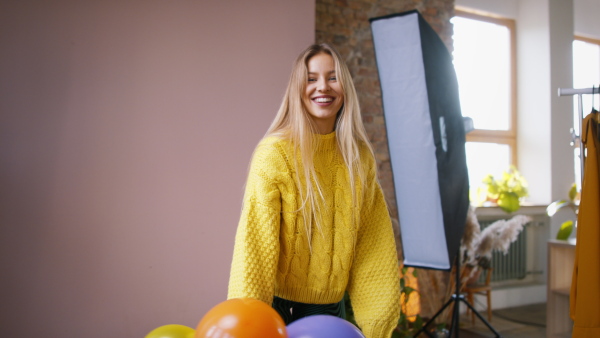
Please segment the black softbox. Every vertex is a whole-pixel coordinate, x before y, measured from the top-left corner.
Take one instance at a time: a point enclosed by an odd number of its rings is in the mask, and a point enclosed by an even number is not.
[[[464,230],[469,203],[469,190],[465,151],[465,132],[460,107],[457,81],[451,55],[440,38],[416,10],[370,20],[381,87],[384,113],[400,224],[404,261],[406,266],[434,269],[449,270],[459,250],[460,242]]]

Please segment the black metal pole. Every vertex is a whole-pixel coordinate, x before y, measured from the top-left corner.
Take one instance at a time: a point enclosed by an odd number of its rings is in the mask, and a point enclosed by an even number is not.
[[[455,303],[451,326],[450,337],[452,337],[452,331],[456,332],[455,333],[454,337],[459,338],[459,318],[460,312],[459,308],[460,302],[455,297]],[[455,280],[455,292],[454,296],[459,298],[463,295],[460,294],[460,258],[459,260],[460,253],[460,249],[459,252],[456,256]]]

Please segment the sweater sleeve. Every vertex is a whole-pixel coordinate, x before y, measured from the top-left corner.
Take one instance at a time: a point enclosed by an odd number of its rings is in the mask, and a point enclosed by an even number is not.
[[[368,178],[364,201],[361,210],[359,227],[354,260],[350,276],[348,289],[357,323],[367,338],[389,338],[397,325],[400,314],[400,291],[397,254],[391,221],[385,200],[380,186],[372,168]]]
[[[272,303],[279,253],[279,241],[281,198],[278,186],[278,176],[281,172],[283,161],[281,156],[273,146],[265,145],[259,145],[254,154],[251,164],[246,186],[242,211],[235,239],[235,243],[228,290],[228,299],[235,298],[251,298],[263,301],[270,305]]]

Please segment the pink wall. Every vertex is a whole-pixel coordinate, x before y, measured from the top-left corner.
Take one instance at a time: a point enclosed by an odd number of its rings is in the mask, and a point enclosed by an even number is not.
[[[247,167],[253,147],[266,130],[280,103],[292,62],[299,51],[314,40],[314,1],[247,0],[111,1],[56,1],[4,1],[0,3],[0,335],[9,337],[141,337],[157,326],[176,323],[194,327],[208,309],[225,299],[231,255]]]

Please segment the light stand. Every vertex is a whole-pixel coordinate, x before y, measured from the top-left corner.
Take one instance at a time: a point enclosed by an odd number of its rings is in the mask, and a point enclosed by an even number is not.
[[[453,311],[450,333],[450,337],[459,337],[459,305],[461,301],[465,303],[470,310],[495,334],[497,338],[502,337],[475,309],[465,298],[460,292],[460,249],[459,252],[456,256],[456,264],[455,277],[456,279],[455,292],[451,297],[435,315],[430,320],[426,322],[420,330],[415,333],[414,337],[418,337],[424,331],[429,337],[433,338],[430,332],[425,329],[449,306],[453,303],[454,310]]]

